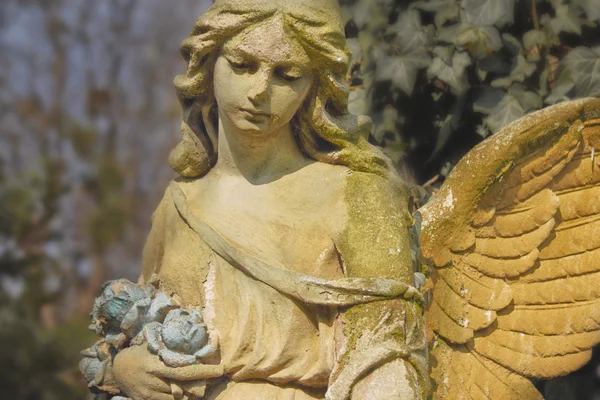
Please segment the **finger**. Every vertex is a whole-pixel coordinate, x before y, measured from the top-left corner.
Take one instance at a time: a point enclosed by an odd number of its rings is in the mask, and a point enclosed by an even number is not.
[[[181,382],[180,386],[183,391],[189,395],[190,399],[196,399],[201,398],[205,395],[206,387],[206,380],[200,380],[196,381]]]
[[[149,396],[145,397],[146,399],[151,400],[175,400],[173,395],[169,394],[161,393],[151,393]]]
[[[183,389],[176,383],[171,383],[171,392],[175,399],[175,400],[179,400],[183,399],[184,393],[183,394]]]
[[[149,375],[147,381],[144,383],[146,388],[150,389],[151,391],[166,394],[170,394],[172,393],[171,389],[171,385],[161,379],[151,375]]]
[[[208,379],[221,377],[224,374],[223,365],[208,365],[200,364],[175,368],[166,366],[161,363],[159,364],[154,364],[149,372],[158,377],[166,379],[170,379],[184,381]]]

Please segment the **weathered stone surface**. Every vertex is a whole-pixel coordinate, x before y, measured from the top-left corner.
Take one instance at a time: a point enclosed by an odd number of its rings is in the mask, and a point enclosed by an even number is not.
[[[346,80],[349,56],[336,0],[218,0],[199,20],[181,48],[188,70],[174,80],[183,111],[182,140],[168,159],[180,178],[171,183],[153,217],[153,224],[144,252],[143,270],[138,284],[122,281],[111,284],[94,309],[96,331],[102,339],[83,354],[82,369],[93,390],[138,399],[195,399],[236,400],[318,399],[343,400],[424,399],[430,394],[430,371],[435,381],[434,397],[442,399],[484,398],[501,399],[540,398],[528,377],[546,378],[572,372],[589,358],[590,348],[600,340],[600,264],[594,254],[600,248],[597,186],[600,174],[593,152],[600,141],[600,100],[589,99],[562,104],[521,119],[478,146],[459,163],[434,200],[422,210],[422,250],[433,266],[432,304],[427,304],[414,284],[410,234],[409,192],[381,152],[366,141],[371,127],[370,119],[349,114]],[[425,325],[437,335],[429,355]]]

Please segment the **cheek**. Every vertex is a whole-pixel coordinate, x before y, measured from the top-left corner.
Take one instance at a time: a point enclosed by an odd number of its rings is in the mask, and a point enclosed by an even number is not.
[[[239,103],[239,94],[244,91],[243,84],[244,82],[239,79],[239,76],[234,73],[227,66],[223,64],[223,60],[219,59],[215,65],[213,83],[215,99],[220,108],[228,108],[237,106]]]
[[[300,87],[282,86],[275,86],[272,90],[271,102],[272,112],[281,119],[288,120],[293,117],[301,106],[308,92],[308,87],[304,86]]]

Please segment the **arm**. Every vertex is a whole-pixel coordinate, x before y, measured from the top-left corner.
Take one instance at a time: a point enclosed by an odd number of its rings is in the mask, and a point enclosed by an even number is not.
[[[114,363],[115,377],[121,390],[133,399],[144,398],[171,399],[177,390],[184,389],[193,399],[202,397],[206,384],[206,380],[222,376],[224,368],[220,365],[206,365],[200,364],[174,368],[167,366],[143,344],[129,347],[120,351],[115,358]],[[197,291],[197,285],[193,285],[189,288],[181,288],[178,281],[170,282],[162,281],[161,271],[165,272],[167,267],[184,267],[184,262],[194,256],[201,248],[198,243],[199,239],[189,228],[181,218],[173,203],[171,189],[169,186],[152,217],[152,226],[143,251],[142,272],[137,284],[143,287],[150,283],[163,292],[179,295],[186,289]],[[203,297],[198,292],[194,297],[198,306],[202,303]],[[195,277],[197,281],[202,281],[203,277]]]
[[[330,399],[420,399],[426,396],[428,384],[427,365],[427,350],[421,310],[415,303],[400,299],[374,302],[351,307],[341,311],[338,336],[344,343],[338,343],[337,363],[330,381]],[[354,172],[349,178],[346,194],[346,202],[348,209],[348,223],[337,245],[345,264],[347,277],[384,277],[400,280],[413,286],[413,268],[411,262],[408,229],[410,218],[407,208],[408,197],[400,182],[394,183],[374,175]],[[350,391],[350,396],[343,393]]]

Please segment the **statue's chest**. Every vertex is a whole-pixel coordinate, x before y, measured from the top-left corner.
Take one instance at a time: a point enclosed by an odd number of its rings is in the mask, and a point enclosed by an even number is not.
[[[194,201],[198,211],[203,219],[221,234],[232,240],[265,260],[276,260],[290,270],[327,278],[341,277],[341,268],[334,244],[339,232],[339,228],[344,210],[337,209],[335,201],[324,202],[312,193],[295,193],[292,187],[288,193],[276,190],[243,190],[239,187],[225,185],[208,192],[209,195],[196,197]]]

